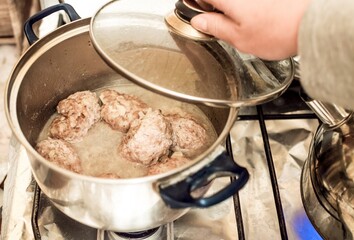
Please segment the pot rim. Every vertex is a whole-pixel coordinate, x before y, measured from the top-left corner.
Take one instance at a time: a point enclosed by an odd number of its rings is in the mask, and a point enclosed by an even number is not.
[[[237,118],[238,108],[229,108],[229,114],[224,128],[216,140],[205,152],[194,159],[191,162],[167,172],[155,175],[135,178],[112,179],[106,178],[100,178],[76,173],[58,166],[42,157],[27,140],[22,131],[18,121],[16,109],[17,97],[18,91],[21,84],[25,72],[40,55],[56,44],[71,37],[89,30],[90,17],[74,21],[60,27],[40,39],[30,46],[21,56],[14,67],[5,85],[5,114],[9,125],[13,134],[25,149],[43,164],[66,177],[91,182],[109,184],[138,184],[143,182],[160,180],[161,182],[172,179],[181,179],[185,178],[186,174],[190,174],[196,172],[213,160],[205,157],[214,152],[221,143],[226,137]],[[11,108],[16,110],[11,112]],[[27,64],[28,68],[24,68]]]

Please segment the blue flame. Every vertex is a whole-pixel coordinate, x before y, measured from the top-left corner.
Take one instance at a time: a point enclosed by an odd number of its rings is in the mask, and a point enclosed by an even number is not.
[[[294,219],[294,227],[295,233],[296,233],[299,240],[321,240],[323,239],[315,229],[310,221],[307,216],[306,213],[302,212],[302,213],[297,214]]]

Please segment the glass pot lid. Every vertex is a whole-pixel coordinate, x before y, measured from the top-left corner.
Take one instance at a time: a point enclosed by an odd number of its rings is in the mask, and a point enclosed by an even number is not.
[[[139,85],[160,94],[184,101],[219,107],[239,107],[245,105],[256,105],[274,99],[286,90],[293,78],[294,70],[294,64],[292,58],[280,61],[263,61],[256,57],[241,53],[227,44],[210,36],[206,36],[202,34],[203,38],[191,38],[182,34],[169,24],[171,18],[184,24],[188,24],[184,19],[180,19],[175,10],[175,1],[167,0],[116,0],[108,3],[98,10],[91,20],[90,29],[90,34],[94,47],[103,59],[122,76]]]

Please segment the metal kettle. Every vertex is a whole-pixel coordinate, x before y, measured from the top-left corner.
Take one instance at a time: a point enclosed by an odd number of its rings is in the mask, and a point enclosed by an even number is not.
[[[303,92],[301,92],[301,97],[314,112],[322,123],[317,130],[311,144],[308,159],[308,164],[312,185],[316,194],[320,201],[329,213],[343,224],[344,232],[344,239],[354,239],[354,116],[353,112],[336,105],[318,101],[312,99]]]

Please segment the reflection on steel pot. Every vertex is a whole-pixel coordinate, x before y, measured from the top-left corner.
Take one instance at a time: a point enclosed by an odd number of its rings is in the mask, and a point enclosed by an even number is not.
[[[28,35],[31,42],[36,41],[23,55],[13,70],[6,87],[6,115],[14,134],[26,149],[29,155],[33,174],[39,186],[54,204],[60,210],[77,221],[96,228],[125,232],[139,231],[152,228],[173,221],[188,211],[188,207],[207,207],[217,203],[229,197],[243,187],[248,178],[247,170],[239,166],[227,156],[222,146],[237,116],[238,109],[234,108],[218,108],[202,105],[198,107],[209,119],[216,131],[217,138],[207,150],[192,160],[189,164],[159,175],[127,179],[103,179],[77,174],[61,168],[46,160],[35,151],[34,147],[42,128],[55,111],[56,106],[60,100],[75,92],[82,90],[95,90],[111,87],[116,87],[129,84],[139,89],[142,88],[125,79],[110,68],[100,57],[92,46],[89,34],[89,27],[90,19],[76,20],[77,15],[73,13],[73,9],[64,4],[60,4],[45,10],[36,15],[28,22],[27,31],[31,31],[31,25],[37,20],[51,12],[64,9],[71,17],[72,22],[65,25],[39,40],[33,38],[32,34]],[[203,197],[205,191],[201,191],[199,195],[195,197],[196,190],[203,187],[214,179],[222,176],[234,176],[237,180],[211,196]],[[168,100],[164,97],[143,89],[162,101]]]
[[[334,218],[343,223],[348,235],[353,234],[354,220],[354,183],[354,117],[352,112],[333,104],[326,103],[312,99],[302,92],[302,97],[308,105],[316,114],[322,122],[315,135],[310,147],[308,162],[305,166],[309,166],[307,170],[311,178],[312,186],[317,197],[325,208]]]

